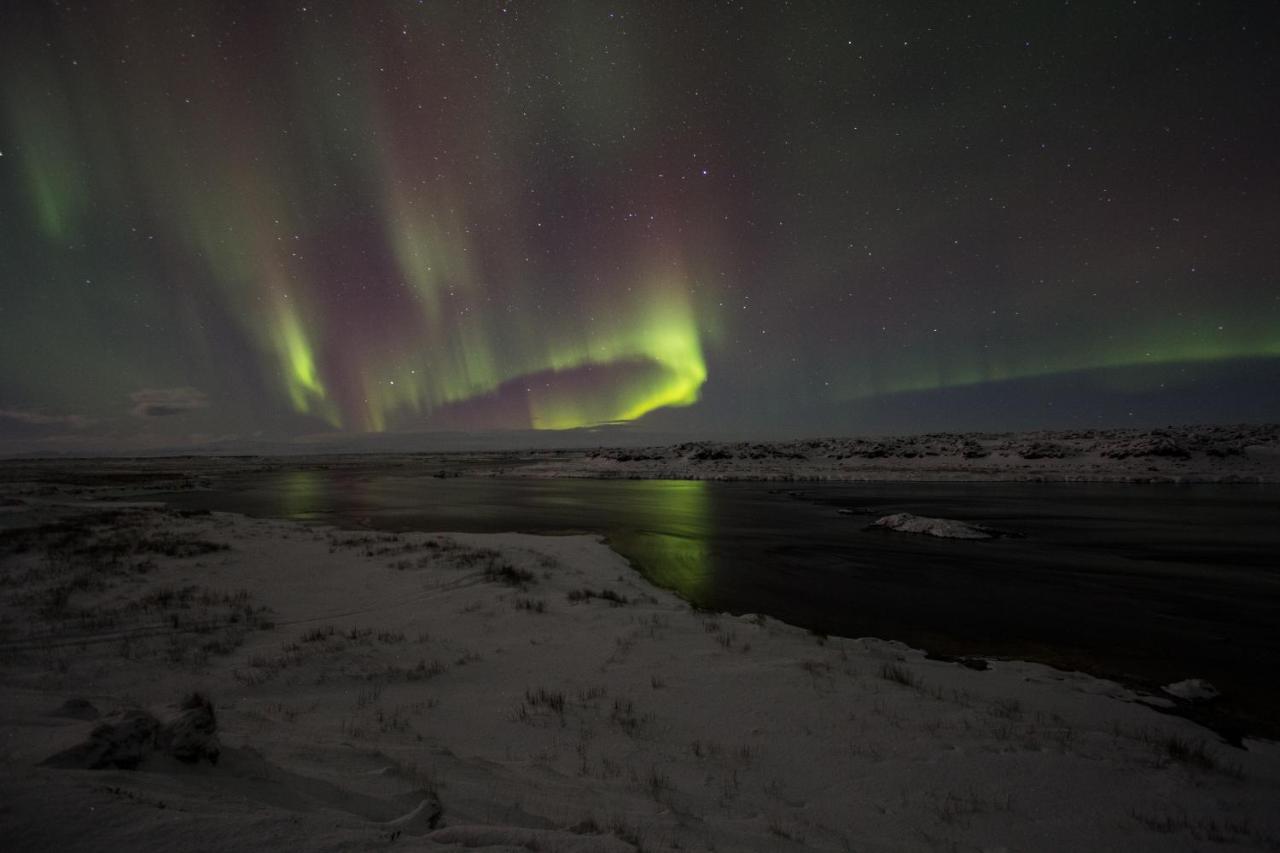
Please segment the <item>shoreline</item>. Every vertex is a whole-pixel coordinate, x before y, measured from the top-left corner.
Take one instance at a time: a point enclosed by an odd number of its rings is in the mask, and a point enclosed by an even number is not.
[[[398,468],[441,477],[470,476],[625,479],[681,479],[767,482],[1023,482],[1280,484],[1280,423],[1132,428],[1046,430],[1011,433],[976,432],[756,441],[697,441],[678,444],[624,447],[584,446],[577,449],[471,450],[429,451],[396,447],[396,442],[430,442],[430,436],[388,438],[383,447],[356,449],[333,444],[206,448],[200,454],[152,453],[136,456],[0,458],[0,468],[11,482],[36,479],[42,474],[106,485],[151,480],[158,469],[184,478],[259,472],[282,466],[358,470],[373,464],[383,470]]]
[[[1119,428],[1028,431],[1019,433],[936,433],[774,441],[699,441],[668,445],[558,449],[421,451],[396,448],[394,436],[383,448],[354,450],[335,445],[262,446],[262,454],[232,453],[233,448],[208,448],[200,454],[80,457],[0,457],[0,469],[11,483],[49,481],[120,487],[153,480],[159,471],[185,481],[258,473],[282,467],[358,471],[374,467],[387,474],[397,469],[428,476],[705,480],[795,483],[990,482],[1270,485],[1280,482],[1280,424],[1172,426],[1148,429]]]
[[[913,623],[901,623],[901,631],[868,629],[868,635],[906,643],[928,655],[948,659],[964,658],[1034,662],[1067,672],[1081,671],[1159,697],[1163,686],[1182,678],[1206,676],[1227,690],[1223,701],[1184,707],[1174,712],[1193,721],[1234,745],[1246,737],[1280,738],[1280,724],[1272,714],[1274,699],[1260,693],[1238,673],[1221,672],[1213,665],[1196,665],[1197,656],[1175,657],[1186,665],[1178,667],[1157,666],[1144,668],[1088,648],[1056,645],[1044,639],[1016,641],[1007,637],[978,640]],[[153,488],[125,487],[55,487],[53,491],[81,495],[88,491],[98,496],[93,505],[105,509],[136,506],[163,507],[167,499],[183,506],[183,498],[206,491],[234,493],[234,486],[224,483],[175,491],[166,484]],[[297,523],[362,532],[427,533],[444,527],[419,527],[373,517],[364,519],[342,518],[342,513],[324,512]],[[847,635],[825,618],[806,620],[803,615],[778,613],[767,606],[741,607],[722,602],[711,604],[711,611],[732,614],[763,610],[773,618],[790,618],[790,623],[806,631]],[[694,609],[708,606],[683,595],[679,584],[663,586],[660,580],[650,577],[624,542],[611,542],[606,531],[599,533],[603,541],[644,583],[671,592]],[[866,514],[866,507],[857,506],[852,513],[845,511],[846,500],[825,500],[817,493],[807,493],[801,488],[777,488],[769,491],[833,509],[843,515]],[[198,501],[184,503],[188,509],[227,511],[265,520],[287,520],[287,516],[271,510],[248,511],[230,508],[226,501],[207,503]],[[549,531],[536,525],[526,529],[530,535],[597,535],[591,526]],[[22,498],[31,508],[63,506],[69,498],[65,493],[37,498]],[[378,466],[369,470],[373,475],[414,480],[421,478],[422,473]],[[0,507],[0,512],[22,510],[22,506]],[[1086,487],[1099,484],[1074,483],[1061,485]],[[1009,482],[990,482],[996,488]],[[925,485],[912,480],[906,486]],[[852,484],[828,483],[833,487]]]

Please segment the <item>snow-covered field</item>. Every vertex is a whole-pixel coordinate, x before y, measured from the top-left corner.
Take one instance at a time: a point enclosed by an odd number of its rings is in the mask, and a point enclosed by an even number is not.
[[[1027,663],[993,662],[984,670],[933,660],[891,641],[817,636],[770,619],[695,612],[672,594],[651,588],[596,538],[357,533],[221,514],[183,514],[149,505],[43,503],[27,497],[10,501],[0,520],[0,834],[5,850],[769,850],[1240,850],[1280,848],[1280,744],[1246,740],[1244,750],[1226,746],[1208,731],[1151,707],[1191,698],[1143,697],[1110,682]],[[216,729],[199,700],[174,708],[195,691],[211,700]]]
[[[632,477],[670,479],[834,480],[856,481],[955,480],[1148,482],[1280,482],[1280,426],[1274,425],[1175,427],[1152,430],[1086,430],[1008,434],[948,433],[870,438],[838,438],[783,442],[697,442],[655,447],[600,449],[583,453],[547,452],[531,455],[528,463],[502,471],[506,474],[557,477]]]

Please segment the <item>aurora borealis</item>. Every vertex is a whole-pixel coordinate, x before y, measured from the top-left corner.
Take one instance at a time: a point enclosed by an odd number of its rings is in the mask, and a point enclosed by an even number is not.
[[[201,445],[209,442],[416,431],[561,430],[620,424],[670,433],[855,431],[875,427],[876,405],[913,400],[898,427],[999,426],[991,395],[1020,413],[1071,378],[1077,417],[1115,418],[1095,385],[1125,385],[1124,410],[1159,389],[1163,415],[1213,421],[1204,401],[1237,394],[1280,361],[1280,202],[1276,157],[1277,17],[1260,3],[900,3],[472,2],[103,2],[5,3],[0,22],[0,441],[15,449]],[[1179,408],[1178,385],[1199,387]]]

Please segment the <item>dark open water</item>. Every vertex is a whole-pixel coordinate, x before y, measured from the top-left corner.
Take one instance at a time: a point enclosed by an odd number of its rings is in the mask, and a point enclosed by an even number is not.
[[[828,634],[895,638],[940,654],[1024,657],[1150,686],[1194,676],[1211,679],[1228,693],[1220,707],[1250,729],[1280,734],[1280,689],[1268,683],[1280,668],[1280,487],[970,483],[839,484],[785,488],[766,483],[437,478],[298,468],[225,480],[215,491],[165,495],[175,505],[389,530],[577,532],[600,533],[646,577],[704,607],[735,612],[762,612]],[[875,516],[898,511],[957,518],[1005,530],[1017,536],[988,541],[959,541],[866,529]]]

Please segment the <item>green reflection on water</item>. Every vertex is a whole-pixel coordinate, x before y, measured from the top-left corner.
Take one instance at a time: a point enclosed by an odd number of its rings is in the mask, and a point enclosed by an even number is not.
[[[673,590],[694,604],[702,604],[708,596],[713,578],[713,564],[708,535],[713,524],[710,491],[705,481],[636,481],[629,485],[629,500],[633,497],[630,530],[610,537],[612,545],[626,557],[653,583]]]
[[[320,472],[309,470],[293,470],[285,473],[280,487],[281,503],[285,516],[291,518],[303,517],[318,511],[319,499],[323,491],[323,478]]]

